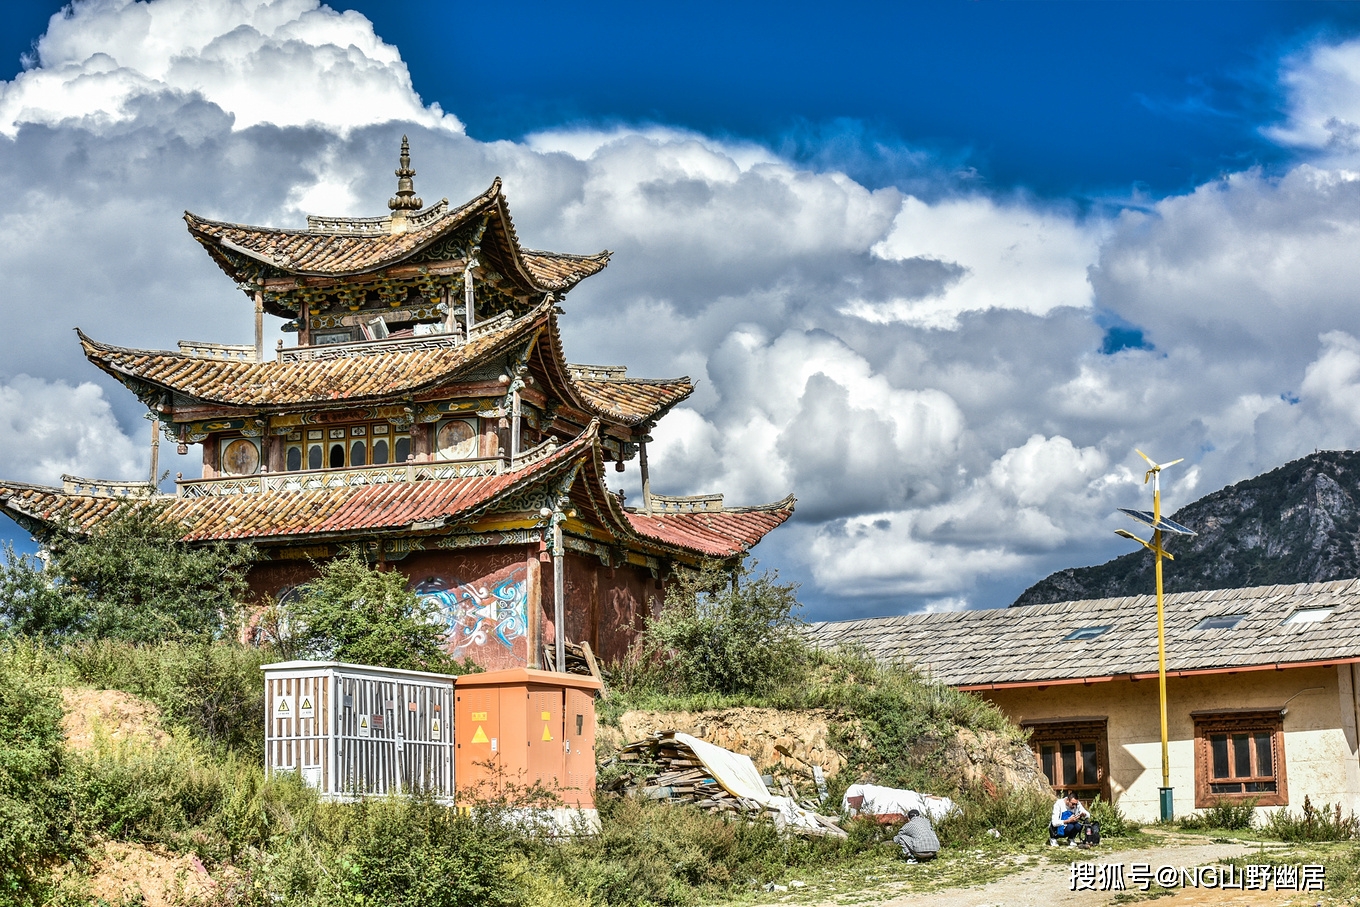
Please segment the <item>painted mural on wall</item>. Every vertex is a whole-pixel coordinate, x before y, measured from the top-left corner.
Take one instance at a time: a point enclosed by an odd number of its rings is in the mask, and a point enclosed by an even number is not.
[[[527,568],[522,562],[471,582],[464,582],[456,578],[431,576],[417,582],[413,588],[419,596],[437,607],[447,629],[447,650],[456,658],[468,657],[485,668],[527,664],[528,583]]]

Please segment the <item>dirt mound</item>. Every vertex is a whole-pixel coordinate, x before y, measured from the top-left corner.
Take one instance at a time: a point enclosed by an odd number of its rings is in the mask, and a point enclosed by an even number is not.
[[[846,767],[846,758],[829,743],[830,726],[846,721],[828,710],[783,711],[765,708],[745,707],[701,712],[630,711],[621,716],[618,728],[599,728],[598,737],[600,753],[614,752],[622,745],[661,730],[676,730],[750,757],[761,770],[774,767],[799,776],[807,771],[801,762],[780,755],[774,747],[782,744],[796,756],[823,767],[827,777],[834,777]],[[921,752],[940,753],[958,788],[979,786],[994,793],[1001,788],[1036,791],[1050,797],[1053,791],[1039,771],[1028,745],[1004,735],[960,729],[948,738],[922,740]],[[863,737],[853,719],[846,730],[854,737]]]
[[[985,731],[978,733],[960,727],[954,734],[939,743],[945,763],[957,773],[955,780],[959,787],[980,787],[994,794],[1000,789],[1033,790],[1045,796],[1055,796],[1054,791],[1039,770],[1036,760],[1028,745],[1020,741]]]
[[[127,741],[156,747],[169,738],[161,725],[159,709],[144,699],[122,691],[67,688],[62,691],[64,713],[62,725],[68,746],[76,750],[87,750],[93,748],[97,735],[104,734],[113,742]]]
[[[91,901],[110,904],[137,903],[147,907],[182,907],[186,905],[214,903],[219,887],[196,857],[189,855],[168,855],[137,844],[121,842],[106,842],[97,856],[94,872],[84,881]]]
[[[631,711],[621,716],[619,728],[599,728],[600,751],[615,751],[624,743],[641,739],[654,731],[675,730],[749,756],[761,770],[775,765],[793,774],[802,774],[807,771],[801,763],[778,754],[775,750],[776,745],[785,746],[796,756],[823,767],[828,777],[834,777],[845,765],[845,758],[828,743],[830,712],[825,710],[789,711],[750,707],[742,707],[714,711],[688,712]]]

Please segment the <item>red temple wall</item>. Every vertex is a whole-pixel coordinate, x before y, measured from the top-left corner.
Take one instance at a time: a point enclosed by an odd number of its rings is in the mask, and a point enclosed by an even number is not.
[[[543,645],[550,648],[555,644],[552,560],[541,558],[538,544],[457,550],[419,551],[385,565],[406,575],[412,588],[437,607],[448,629],[448,651],[457,658],[468,658],[488,671],[529,664],[534,627],[531,613],[537,602],[538,632]],[[631,566],[607,567],[596,558],[569,553],[564,557],[566,638],[573,642],[588,641],[600,660],[606,662],[621,658],[644,626],[644,615],[657,612],[664,597],[663,584],[653,579],[648,570]],[[266,562],[255,565],[247,576],[252,600],[264,604],[316,575],[308,560]]]

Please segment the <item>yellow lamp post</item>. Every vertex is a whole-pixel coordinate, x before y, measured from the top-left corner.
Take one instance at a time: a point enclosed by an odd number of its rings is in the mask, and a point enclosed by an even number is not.
[[[1147,541],[1125,530],[1116,530],[1117,535],[1136,541],[1154,554],[1157,618],[1159,694],[1161,742],[1162,784],[1159,793],[1161,818],[1166,822],[1173,818],[1173,790],[1170,785],[1169,766],[1164,602],[1162,559],[1175,559],[1163,546],[1163,534],[1194,536],[1195,532],[1161,515],[1160,489],[1160,471],[1183,461],[1183,458],[1163,464],[1156,463],[1139,449],[1138,453],[1151,467],[1145,472],[1144,485],[1151,479],[1153,483],[1153,512],[1119,508],[1121,512],[1150,527],[1153,531],[1152,541]]]

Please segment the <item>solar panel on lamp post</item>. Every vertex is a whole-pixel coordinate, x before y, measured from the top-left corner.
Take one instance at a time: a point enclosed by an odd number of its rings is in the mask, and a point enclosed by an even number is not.
[[[1144,485],[1151,479],[1153,483],[1153,512],[1119,508],[1120,512],[1151,528],[1154,532],[1150,542],[1125,530],[1116,530],[1116,534],[1135,541],[1152,552],[1154,557],[1157,615],[1159,697],[1162,771],[1162,784],[1159,790],[1160,817],[1164,822],[1173,819],[1173,790],[1170,785],[1166,677],[1165,630],[1162,559],[1175,560],[1163,547],[1163,534],[1194,536],[1195,532],[1161,515],[1160,488],[1160,470],[1184,461],[1182,458],[1163,464],[1156,463],[1139,449],[1138,453],[1151,467],[1145,472]]]

